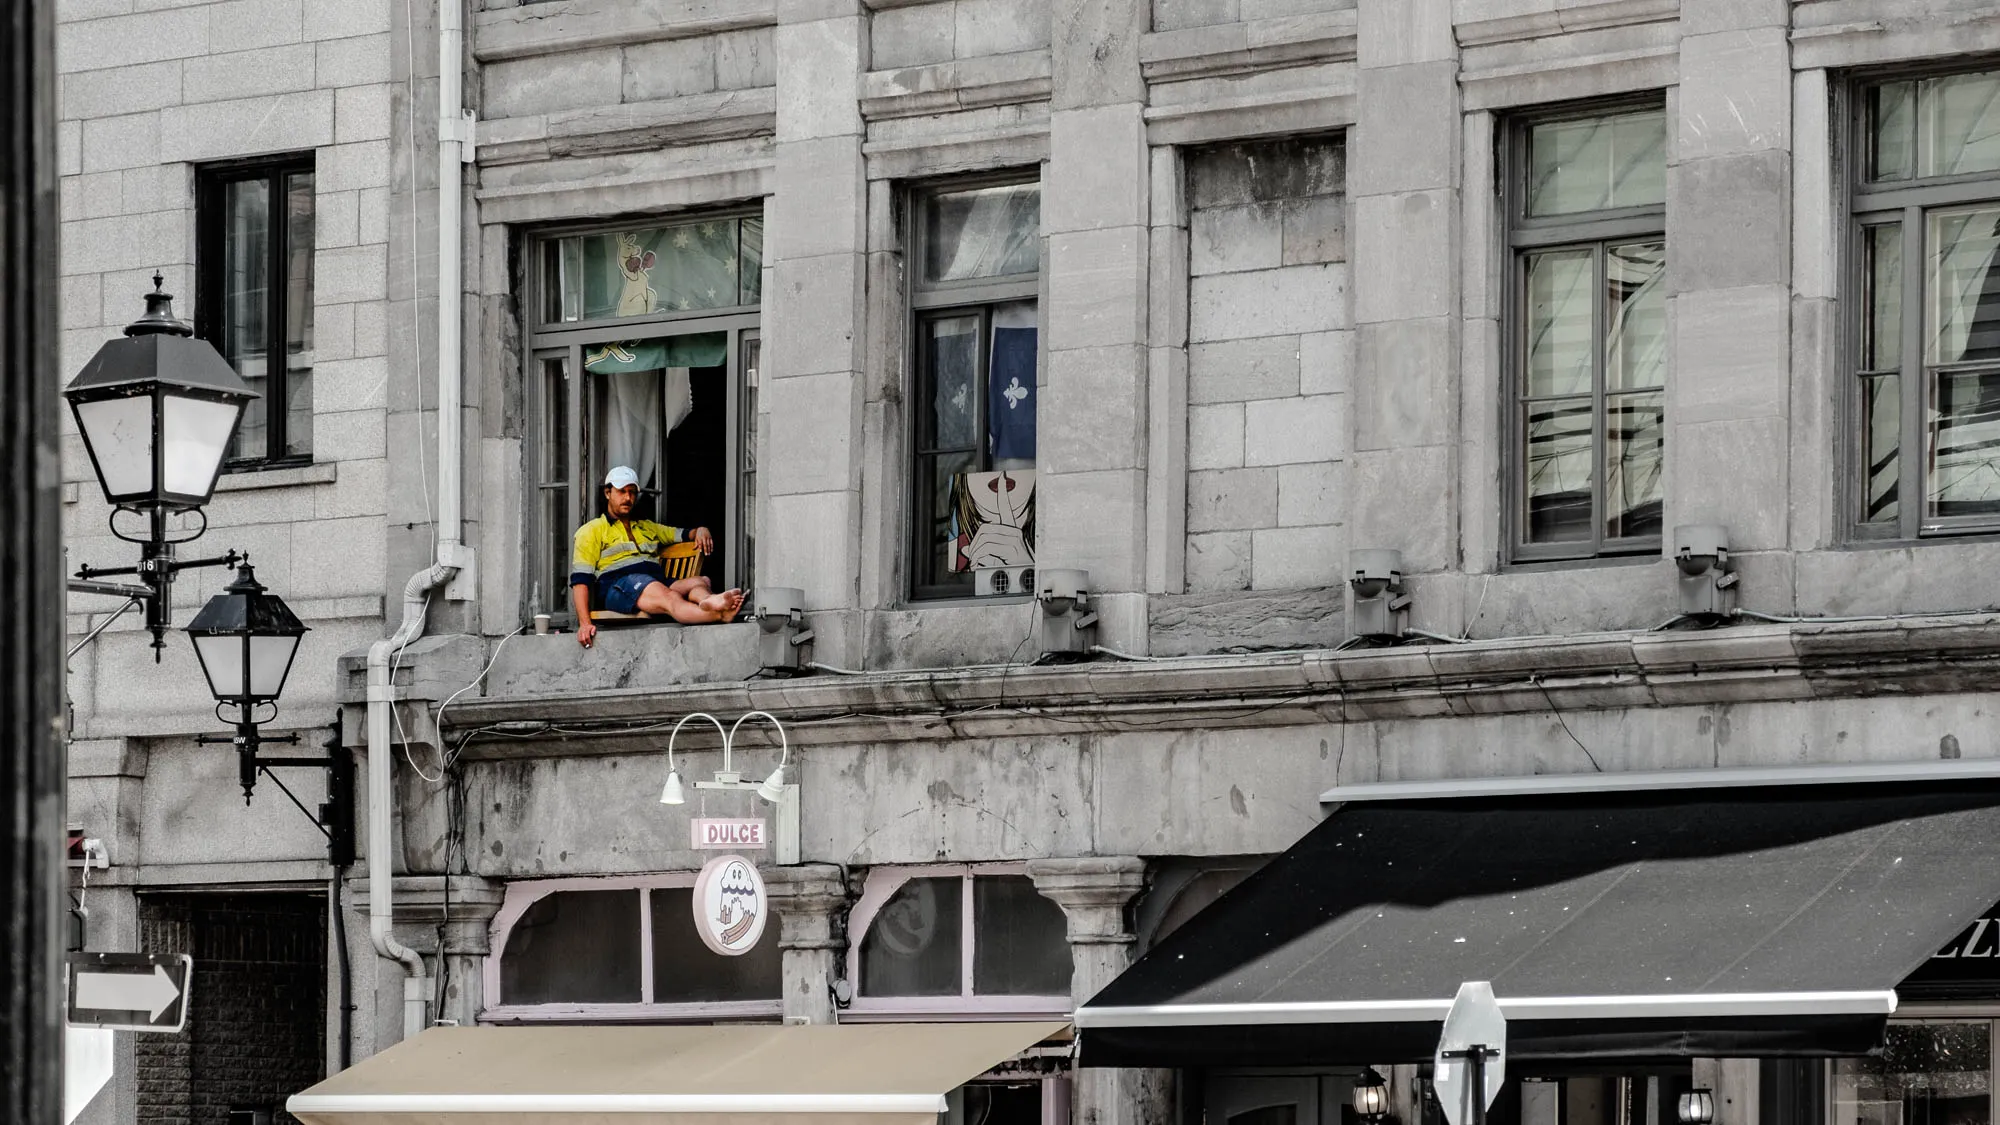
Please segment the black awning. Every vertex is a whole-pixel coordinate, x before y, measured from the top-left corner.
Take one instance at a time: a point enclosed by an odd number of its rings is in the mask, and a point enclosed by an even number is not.
[[[1878,1046],[1897,984],[2000,895],[2000,781],[1980,778],[1665,790],[1528,793],[1341,804],[1307,836],[1151,950],[1076,1013],[1084,1065],[1193,1066],[1401,1063],[1428,1059],[1460,982],[1489,980],[1509,1019],[1508,1057],[1624,1059],[1862,1054]]]

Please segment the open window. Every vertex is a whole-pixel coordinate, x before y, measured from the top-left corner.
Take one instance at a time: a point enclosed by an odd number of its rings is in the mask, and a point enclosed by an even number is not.
[[[510,884],[495,923],[484,975],[486,1005],[481,1021],[495,1023],[577,1019],[642,1021],[776,1018],[782,1011],[781,954],[774,926],[750,952],[732,958],[713,953],[698,935],[692,908],[693,873],[634,877],[561,879]]]
[[[761,298],[762,220],[749,214],[717,216],[539,235],[531,243],[529,370],[535,539],[525,594],[530,609],[566,618],[571,538],[577,526],[601,513],[601,482],[611,466],[629,465],[639,476],[641,497],[634,516],[686,529],[709,527],[718,546],[702,568],[718,588],[751,585],[754,550],[756,391],[760,355],[758,306]]]

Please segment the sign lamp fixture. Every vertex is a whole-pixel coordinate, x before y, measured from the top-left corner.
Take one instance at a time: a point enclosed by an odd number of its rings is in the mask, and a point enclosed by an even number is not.
[[[691,721],[701,718],[715,725],[722,737],[723,760],[721,769],[714,772],[714,781],[696,782],[697,789],[753,791],[766,803],[780,804],[786,795],[784,772],[789,760],[788,742],[782,726],[774,716],[762,711],[753,711],[742,715],[726,731],[718,719],[707,713],[698,712],[687,715],[678,722],[670,735],[668,750],[669,773],[660,798],[661,804],[678,805],[685,803],[684,789],[674,758],[674,742],[681,728]],[[747,781],[733,767],[733,741],[742,723],[754,717],[764,718],[777,730],[781,745],[781,758],[777,767],[760,783]]]

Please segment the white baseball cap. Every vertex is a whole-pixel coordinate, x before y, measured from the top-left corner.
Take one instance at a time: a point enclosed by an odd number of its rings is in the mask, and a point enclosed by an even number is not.
[[[606,487],[617,489],[638,485],[639,481],[636,473],[632,468],[620,465],[612,468],[607,474],[604,481]]]

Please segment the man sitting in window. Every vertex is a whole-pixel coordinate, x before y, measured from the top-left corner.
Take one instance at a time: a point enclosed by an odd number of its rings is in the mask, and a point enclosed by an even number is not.
[[[573,540],[572,601],[578,619],[577,640],[589,648],[597,630],[590,617],[593,590],[601,594],[603,607],[611,612],[665,614],[683,625],[732,621],[743,605],[743,593],[735,589],[715,593],[704,575],[668,582],[661,556],[667,547],[685,540],[693,543],[705,554],[713,553],[714,541],[708,528],[695,528],[684,537],[681,529],[629,517],[638,499],[638,479],[635,470],[621,465],[610,470],[604,481],[605,514],[578,528]]]

